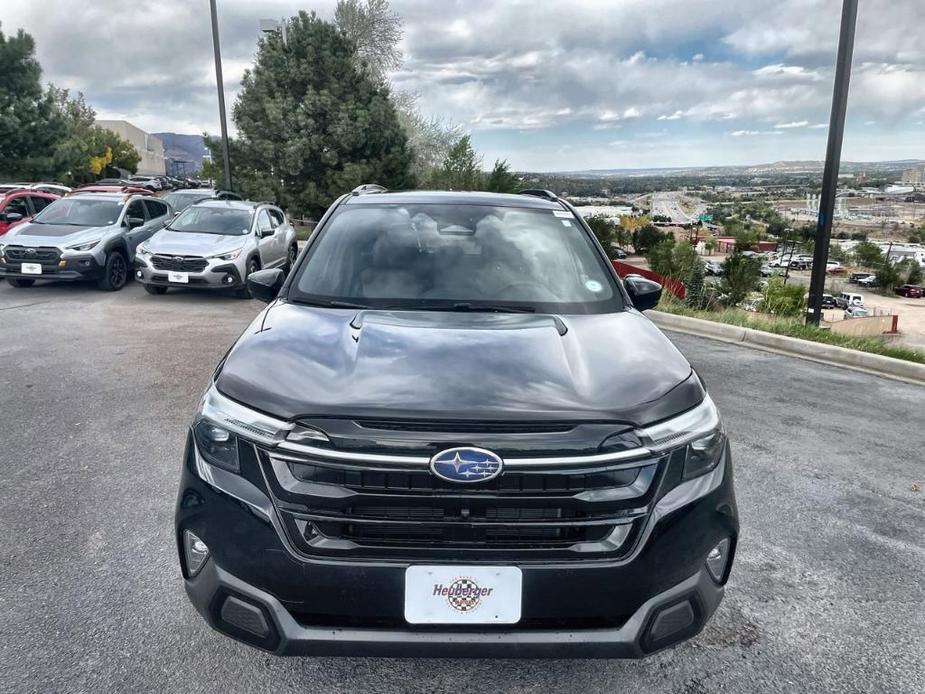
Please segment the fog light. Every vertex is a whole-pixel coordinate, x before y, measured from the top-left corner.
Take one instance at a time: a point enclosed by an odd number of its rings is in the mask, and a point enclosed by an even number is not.
[[[209,556],[209,550],[206,544],[191,531],[185,529],[184,534],[184,544],[185,554],[188,572],[190,577],[193,577],[199,573]]]
[[[141,279],[142,279],[143,275],[143,274],[141,270],[137,270],[135,274],[136,274],[136,278]]]
[[[708,554],[706,560],[707,569],[714,580],[719,583],[724,576],[728,560],[730,542],[729,538],[725,538],[712,549]]]
[[[226,284],[232,284],[234,281],[234,277],[230,275],[227,275],[224,280]]]

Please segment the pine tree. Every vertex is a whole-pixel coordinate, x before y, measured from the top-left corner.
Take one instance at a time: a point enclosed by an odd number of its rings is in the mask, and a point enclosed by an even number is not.
[[[63,124],[55,116],[52,99],[43,89],[41,83],[41,68],[35,57],[35,46],[33,38],[20,29],[15,36],[6,37],[0,31],[0,176],[21,179],[39,179],[49,176],[54,169],[53,152],[54,144],[63,134]]]
[[[285,46],[280,35],[272,34],[260,40],[255,66],[245,74],[233,114],[239,135],[231,153],[235,188],[244,195],[256,198],[270,197],[297,212],[319,215],[337,196],[363,183],[378,183],[390,188],[406,188],[415,185],[410,170],[412,156],[389,96],[388,87],[356,69],[351,43],[335,26],[303,11],[289,23]],[[221,165],[217,147],[213,147],[213,159]]]

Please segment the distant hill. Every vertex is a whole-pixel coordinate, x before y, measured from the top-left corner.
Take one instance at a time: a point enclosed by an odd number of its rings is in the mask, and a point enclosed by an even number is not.
[[[824,161],[784,161],[748,166],[721,166],[607,169],[560,172],[555,173],[583,178],[662,176],[718,176],[741,175],[765,175],[807,173],[822,173],[824,166]],[[841,161],[840,173],[844,174],[864,172],[871,174],[894,172],[907,168],[925,165],[925,161],[916,159],[870,162],[861,162]]]
[[[190,174],[196,173],[200,170],[203,157],[207,152],[202,136],[172,133],[154,133],[163,142],[165,149],[165,155],[167,159],[190,162],[187,166]]]

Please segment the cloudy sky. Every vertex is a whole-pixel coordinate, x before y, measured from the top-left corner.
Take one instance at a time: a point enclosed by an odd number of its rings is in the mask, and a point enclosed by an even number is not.
[[[521,171],[759,163],[788,159],[823,159],[841,0],[528,0],[393,0],[393,7],[405,20],[404,67],[391,78],[396,88],[419,93],[422,111],[463,125],[487,161],[503,156]],[[22,26],[35,37],[45,80],[83,92],[102,117],[126,118],[149,131],[218,131],[207,0],[151,0],[141,3],[112,0],[4,0],[0,5],[0,28],[7,34]],[[875,160],[925,157],[925,0],[861,0],[844,153],[845,160]],[[260,17],[285,17],[303,8],[331,18],[335,0],[218,0],[227,96],[233,102],[242,72],[254,59]]]

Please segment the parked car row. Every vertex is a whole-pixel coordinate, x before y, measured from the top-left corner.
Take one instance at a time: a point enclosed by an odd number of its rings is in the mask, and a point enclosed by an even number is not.
[[[294,230],[283,211],[270,203],[222,199],[222,193],[209,190],[196,190],[197,198],[178,215],[168,201],[145,192],[124,192],[120,186],[95,186],[93,191],[79,190],[64,198],[36,192],[13,204],[33,217],[28,223],[15,212],[0,214],[0,218],[11,219],[17,225],[0,238],[0,276],[17,288],[31,287],[39,279],[96,281],[100,288],[111,291],[120,290],[133,275],[144,284],[150,294],[164,294],[170,286],[234,290],[244,297],[248,275],[262,268],[291,268],[298,254]],[[41,210],[34,209],[50,198]]]

